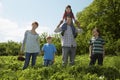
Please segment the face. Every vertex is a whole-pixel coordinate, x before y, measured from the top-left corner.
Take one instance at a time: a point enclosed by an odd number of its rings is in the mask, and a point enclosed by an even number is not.
[[[69,25],[71,25],[72,19],[69,17],[67,17],[67,19],[66,23]]]
[[[39,26],[37,24],[33,23],[32,25],[33,29],[35,29]]]
[[[70,8],[66,8],[66,12],[69,12],[67,13],[71,12],[71,9]]]
[[[93,31],[93,36],[98,36],[99,34],[95,28]]]
[[[48,41],[46,42],[51,43],[52,41],[52,39],[50,38],[46,40]]]

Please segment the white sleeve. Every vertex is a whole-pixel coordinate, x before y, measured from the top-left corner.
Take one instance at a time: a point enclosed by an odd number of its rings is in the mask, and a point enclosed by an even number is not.
[[[24,49],[27,37],[27,32],[29,31],[26,31],[24,35],[24,37],[23,42],[21,47],[21,51],[24,51]]]
[[[62,31],[61,27],[57,28],[53,31],[56,33],[61,32]]]

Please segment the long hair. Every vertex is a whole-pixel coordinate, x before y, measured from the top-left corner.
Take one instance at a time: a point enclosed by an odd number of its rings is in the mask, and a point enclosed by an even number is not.
[[[70,5],[67,5],[65,9],[65,13],[66,13],[66,9],[69,8],[71,9],[71,14],[72,12],[72,10]]]

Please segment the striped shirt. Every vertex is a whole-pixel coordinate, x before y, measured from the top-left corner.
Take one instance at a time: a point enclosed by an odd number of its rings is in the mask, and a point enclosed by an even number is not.
[[[100,37],[97,38],[93,37],[92,38],[90,41],[90,45],[92,45],[92,53],[95,54],[103,54],[104,49],[103,48],[104,43],[105,45],[105,41]]]

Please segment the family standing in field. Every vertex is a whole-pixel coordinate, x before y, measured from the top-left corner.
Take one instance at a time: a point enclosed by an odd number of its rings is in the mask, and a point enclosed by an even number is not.
[[[62,66],[67,66],[68,62],[68,57],[69,59],[69,63],[70,65],[74,65],[75,63],[75,59],[77,44],[75,38],[76,38],[78,34],[83,32],[82,28],[81,28],[79,23],[75,18],[70,5],[68,5],[65,10],[65,12],[63,16],[63,18],[55,29],[54,32],[56,33],[60,33],[61,35],[62,54]],[[47,36],[46,39],[47,43],[44,44],[41,51],[40,50],[39,35],[36,31],[39,25],[38,22],[33,22],[32,25],[32,29],[25,32],[24,38],[21,50],[21,53],[25,52],[25,60],[23,68],[23,70],[27,68],[29,64],[31,58],[32,58],[31,65],[32,66],[34,66],[36,62],[37,56],[38,54],[42,54],[44,55],[43,58],[44,63],[43,64],[44,66],[48,66],[53,64],[55,60],[55,53],[57,52],[56,48],[54,44],[52,44],[52,38],[51,36]],[[103,65],[103,60],[105,53],[104,46],[105,42],[102,38],[100,32],[98,28],[94,28],[92,32],[93,32],[93,36],[90,40],[90,44],[89,51],[90,61],[89,65],[94,65],[96,61],[97,59],[98,61],[98,65]],[[76,26],[75,28],[74,24],[75,22]]]

